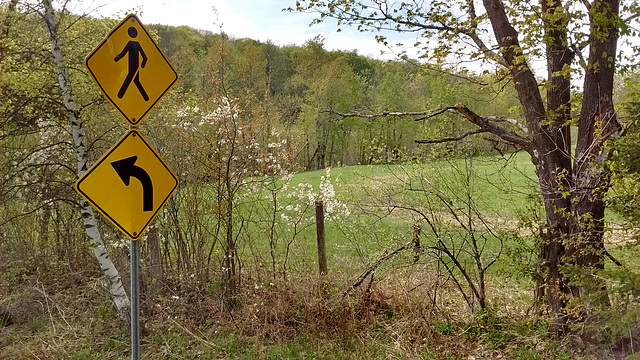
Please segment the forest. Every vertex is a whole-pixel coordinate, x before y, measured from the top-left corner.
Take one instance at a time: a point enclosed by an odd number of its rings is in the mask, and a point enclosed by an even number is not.
[[[637,37],[638,3],[613,0],[528,2],[485,0],[477,15],[474,1],[455,1],[456,12],[446,3],[337,0],[289,3],[291,12],[317,12],[319,22],[332,18],[341,26],[375,29],[371,36],[384,43],[388,40],[374,31],[422,32],[424,57],[378,60],[347,51],[327,50],[323,36],[312,37],[303,44],[286,46],[186,27],[144,23],[147,29],[180,78],[136,128],[179,179],[179,185],[140,238],[141,353],[147,359],[636,359],[640,334],[640,130],[640,77],[633,59],[638,50],[624,39]],[[94,83],[84,60],[121,20],[72,13],[58,2],[0,1],[0,359],[122,359],[130,357],[130,239],[76,192],[76,181],[126,134],[130,126]],[[443,59],[462,56],[487,59],[477,71],[449,67]],[[534,73],[531,65],[538,56],[547,62],[546,78]]]

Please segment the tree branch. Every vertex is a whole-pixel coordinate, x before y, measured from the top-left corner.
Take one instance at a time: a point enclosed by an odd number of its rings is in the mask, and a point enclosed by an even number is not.
[[[375,114],[362,114],[358,112],[352,113],[341,113],[332,109],[328,109],[326,110],[322,110],[321,113],[328,113],[332,114],[337,115],[343,118],[351,118],[356,117],[369,119],[373,119],[388,116],[423,116],[427,115],[427,118],[435,116],[447,111],[447,108],[434,115],[433,116],[432,111],[414,112],[391,112],[387,111]]]
[[[472,131],[466,132],[458,136],[445,138],[435,139],[416,140],[414,141],[415,143],[424,144],[433,144],[449,142],[454,142],[459,141],[471,135],[487,132],[485,130],[481,129],[477,129]]]
[[[406,249],[407,249],[409,244],[405,244],[389,253],[386,253],[382,256],[361,274],[358,278],[356,282],[351,285],[348,289],[343,292],[343,297],[349,294],[353,290],[362,284],[363,281],[381,265],[385,262],[393,257],[397,254]]]
[[[526,126],[515,119],[499,116],[485,116],[484,118],[492,122],[506,122],[516,126],[523,132],[528,135],[528,130]]]
[[[614,263],[618,266],[623,266],[623,264],[615,258],[606,250],[604,250],[604,254]]]
[[[378,6],[371,6],[360,2],[356,6],[342,5],[337,2],[327,6],[327,10],[322,10],[323,5],[316,4],[312,1],[305,5],[298,3],[295,8],[290,7],[285,10],[306,13],[317,13],[321,15],[311,23],[313,24],[321,23],[325,18],[332,18],[338,21],[338,26],[345,24],[349,26],[357,26],[358,31],[375,31],[379,32],[382,30],[405,33],[418,32],[438,32],[468,37],[484,55],[486,59],[495,61],[504,66],[508,66],[507,60],[495,51],[488,47],[478,34],[477,29],[479,18],[476,12],[473,0],[468,0],[468,8],[469,24],[461,23],[453,17],[456,21],[452,24],[447,22],[447,16],[436,19],[420,12],[412,12],[412,15],[398,16],[397,11],[405,8],[405,4],[400,5],[400,9],[392,9],[387,2],[373,1]]]
[[[439,139],[415,140],[416,143],[428,144],[457,141],[472,135],[485,132],[491,133],[510,143],[515,144],[527,149],[530,143],[529,139],[495,124],[495,122],[507,122],[518,126],[523,132],[527,133],[527,128],[518,123],[517,120],[504,117],[486,116],[479,116],[462,104],[458,104],[454,106],[444,107],[428,111],[416,112],[383,112],[375,114],[362,114],[358,112],[352,113],[342,113],[331,109],[320,111],[323,113],[330,113],[345,118],[359,117],[369,119],[374,119],[387,116],[421,116],[413,121],[420,121],[432,118],[447,112],[455,113],[465,118],[479,127],[480,129],[462,134],[454,137]]]
[[[628,23],[627,24],[639,17],[640,17],[640,13],[635,13],[624,19],[623,18],[624,23]]]
[[[484,53],[487,58],[495,60],[501,65],[507,67],[508,65],[505,59],[500,56],[494,51],[490,49],[485,43],[477,34],[477,24],[476,20],[478,17],[475,9],[474,0],[468,0],[468,10],[469,20],[471,21],[472,25],[471,29],[461,32],[470,38],[480,50]]]
[[[530,146],[530,140],[527,138],[519,135],[514,132],[507,130],[491,122],[489,118],[480,116],[476,114],[465,106],[466,105],[458,104],[453,107],[463,116],[468,120],[487,132],[489,132],[507,141],[521,146],[526,149]]]

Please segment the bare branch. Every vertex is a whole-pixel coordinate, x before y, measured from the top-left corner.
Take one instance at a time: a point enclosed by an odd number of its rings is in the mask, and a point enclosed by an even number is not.
[[[370,119],[374,119],[387,116],[396,116],[400,117],[407,116],[422,116],[413,121],[420,121],[432,118],[447,112],[455,113],[465,118],[479,127],[480,129],[466,133],[453,137],[441,139],[415,140],[416,143],[428,144],[457,141],[472,135],[485,132],[489,132],[510,143],[518,145],[526,149],[530,143],[529,139],[495,124],[495,122],[506,122],[518,126],[525,134],[528,130],[516,120],[504,117],[488,116],[479,116],[462,104],[458,104],[454,106],[444,107],[428,111],[418,112],[384,112],[375,114],[347,113],[341,113],[332,109],[320,111],[323,113],[330,113],[345,118],[357,117]]]
[[[605,249],[604,253],[608,258],[618,266],[623,266],[623,264],[615,258],[606,250]]]
[[[587,0],[581,0],[581,1],[583,4],[587,9],[587,10],[591,10],[592,6],[592,4]]]
[[[383,254],[383,255],[358,277],[357,281],[351,285],[348,289],[343,292],[343,297],[349,294],[353,290],[362,284],[363,281],[381,265],[385,262],[404,250],[407,249],[410,243],[408,243],[388,253]]]
[[[640,13],[635,13],[624,19],[622,20],[626,23],[629,23],[639,17],[640,17]]]
[[[362,114],[357,112],[353,113],[341,113],[332,109],[322,110],[321,113],[328,113],[332,114],[337,115],[343,118],[351,118],[356,117],[369,119],[373,119],[388,116],[423,116],[428,115],[428,117],[434,116],[431,111],[415,112],[385,112],[374,114]],[[440,114],[445,111],[443,111],[435,115]]]
[[[571,47],[574,52],[578,57],[580,61],[581,64],[586,64],[582,67],[584,68],[586,67],[587,61],[584,56],[582,52],[586,47],[586,44],[579,46],[576,44],[572,44]]]
[[[489,132],[507,141],[521,146],[526,149],[530,146],[530,140],[527,138],[519,135],[512,131],[507,130],[491,122],[489,118],[480,116],[476,114],[464,105],[462,104],[456,104],[455,109],[468,120],[487,132]]]
[[[477,129],[472,131],[466,132],[458,136],[445,138],[435,139],[416,140],[414,141],[415,143],[424,144],[433,144],[449,142],[454,142],[459,141],[471,135],[487,132],[485,130],[481,129]]]
[[[477,34],[477,21],[478,17],[475,9],[474,0],[468,0],[468,11],[469,19],[472,23],[472,27],[468,31],[462,32],[470,38],[487,57],[494,59],[498,59],[498,61],[501,65],[506,66],[504,60],[493,51],[487,47],[485,43],[479,37]]]
[[[430,110],[432,111],[427,112],[427,116],[420,118],[414,120],[416,121],[420,121],[429,119],[433,117],[435,117],[444,113],[447,112],[457,113],[455,107],[446,107]]]
[[[439,143],[449,141],[457,141],[474,134],[486,132],[490,132],[504,140],[521,146],[527,148],[529,143],[528,139],[519,135],[514,132],[505,129],[493,123],[498,122],[507,122],[516,126],[527,134],[527,128],[515,119],[495,116],[479,116],[462,104],[458,104],[454,106],[442,108],[428,112],[428,115],[422,118],[416,119],[416,121],[425,120],[437,116],[446,112],[453,112],[465,118],[480,127],[480,131],[474,131],[462,134],[458,136],[444,139],[426,140],[417,140],[416,143]]]
[[[499,116],[485,116],[486,119],[492,122],[506,122],[516,126],[522,131],[526,134],[528,133],[528,128],[517,120],[516,119]]]

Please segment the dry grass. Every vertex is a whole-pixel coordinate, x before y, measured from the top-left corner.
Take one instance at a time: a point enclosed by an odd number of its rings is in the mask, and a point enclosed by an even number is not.
[[[494,311],[485,316],[474,315],[463,303],[450,283],[417,267],[407,267],[376,276],[372,283],[368,280],[344,297],[345,286],[352,280],[337,273],[320,280],[317,276],[299,274],[287,281],[246,282],[242,291],[242,307],[229,312],[223,308],[218,290],[206,284],[183,286],[179,292],[169,287],[155,299],[144,299],[142,315],[145,327],[142,352],[147,359],[235,358],[244,359],[306,358],[473,359],[579,359],[622,358],[628,351],[616,351],[615,345],[585,341],[583,337],[571,336],[556,340],[547,337],[543,323],[534,324],[527,314],[527,296],[505,290],[495,283],[490,289]],[[1,298],[0,306],[13,313],[15,324],[0,330],[0,359],[127,359],[129,349],[129,335],[117,318],[100,278],[91,278],[75,287],[46,285],[36,279],[31,279]]]

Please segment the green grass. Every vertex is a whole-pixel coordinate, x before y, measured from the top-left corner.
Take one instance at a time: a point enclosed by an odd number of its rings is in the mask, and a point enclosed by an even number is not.
[[[415,186],[420,178],[425,178],[441,187],[450,187],[463,178],[467,165],[471,173],[471,189],[483,210],[498,211],[505,215],[513,214],[526,204],[528,195],[537,190],[534,168],[527,153],[521,152],[506,157],[490,156],[481,156],[470,159],[439,160],[432,162],[401,165],[394,164],[386,165],[367,165],[331,168],[331,176],[346,192],[339,193],[339,197],[355,202],[365,200],[371,196],[371,191],[376,191],[375,195],[380,195],[379,190],[402,191],[402,186],[406,188],[410,180]],[[292,186],[302,183],[308,183],[317,188],[321,177],[325,175],[325,170],[298,172],[291,181]]]
[[[460,196],[467,189],[459,184],[469,172],[470,177],[468,189],[473,202],[480,212],[490,217],[505,217],[516,223],[518,215],[525,209],[529,201],[529,195],[535,191],[534,171],[528,154],[521,152],[507,159],[487,156],[466,160],[439,161],[428,163],[400,165],[372,165],[331,168],[331,178],[336,190],[336,198],[349,205],[352,215],[341,221],[327,223],[327,234],[328,251],[330,255],[365,259],[395,243],[403,243],[411,233],[413,223],[420,220],[415,213],[397,212],[387,217],[385,204],[379,198],[387,198],[389,203],[402,204],[419,208],[430,208],[436,211],[448,211],[445,206],[433,201],[433,196],[414,189],[424,189],[433,192],[427,184],[434,184],[435,191],[446,192],[450,197]],[[291,179],[291,187],[307,182],[317,189],[325,170],[299,172]],[[301,243],[306,244],[300,252],[313,254],[315,245],[315,229],[312,225],[301,236]],[[429,229],[423,224],[426,236]],[[460,203],[455,206],[465,205]]]
[[[529,201],[529,194],[535,192],[534,173],[528,154],[521,152],[505,158],[494,156],[482,156],[471,159],[443,160],[426,163],[371,165],[332,168],[330,172],[337,199],[347,204],[351,212],[349,216],[326,222],[326,244],[330,271],[338,271],[348,274],[359,274],[382,254],[405,244],[411,239],[414,222],[423,223],[422,242],[426,245],[434,242],[433,234],[427,223],[416,214],[408,211],[396,211],[388,213],[387,206],[389,202],[432,211],[427,213],[442,233],[454,234],[453,247],[459,245],[459,226],[449,223],[446,206],[433,196],[434,191],[444,192],[456,200],[456,207],[464,207],[464,191],[468,190],[475,207],[492,222],[500,224],[500,219],[507,219],[511,225],[507,230],[512,231]],[[270,213],[269,192],[263,192],[253,196],[250,201],[243,202],[238,208],[240,213],[250,211],[253,220],[245,224],[246,233],[251,239],[251,253],[265,264],[271,263],[266,220],[274,216]],[[288,272],[317,272],[317,248],[313,206],[306,211],[307,219],[300,224],[305,229],[299,233],[290,248],[287,263]],[[327,175],[325,170],[297,172],[290,181],[288,191],[278,195],[278,202],[281,209],[292,203],[292,199],[286,194],[300,184],[310,184],[317,193],[323,176]],[[293,236],[292,227],[281,222],[278,212],[276,216],[278,223],[276,233],[278,243],[275,249],[279,270],[285,256],[285,242]],[[522,277],[522,270],[514,270],[513,264],[521,259],[505,257],[494,265],[493,270],[515,277]],[[485,253],[489,258],[500,250],[500,243],[496,237],[479,229],[487,239],[480,244],[485,246]],[[520,243],[507,242],[505,246],[517,253],[524,245]],[[461,184],[468,175],[468,187]],[[403,257],[395,262],[407,262]],[[425,189],[424,193],[415,189]],[[494,229],[499,233],[502,229]]]

